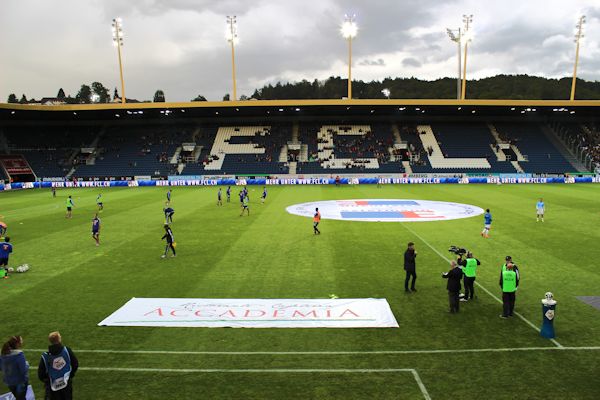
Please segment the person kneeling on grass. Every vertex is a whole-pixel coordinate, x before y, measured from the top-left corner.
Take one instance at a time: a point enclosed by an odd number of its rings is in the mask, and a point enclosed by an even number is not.
[[[172,252],[172,257],[176,257],[176,255],[174,237],[172,230],[168,224],[164,224],[165,233],[162,237],[163,240],[166,240],[166,245],[164,253],[161,257],[162,258],[166,258],[166,257],[169,250],[170,248]]]

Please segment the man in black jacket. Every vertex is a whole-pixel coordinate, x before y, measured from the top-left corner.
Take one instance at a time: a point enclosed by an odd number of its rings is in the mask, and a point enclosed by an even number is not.
[[[53,332],[48,335],[50,343],[48,352],[43,353],[38,368],[38,378],[45,383],[46,392],[45,399],[50,400],[72,400],[72,382],[78,368],[78,361],[71,349],[63,345],[61,340],[61,336],[59,332]]]
[[[415,286],[415,282],[417,277],[416,272],[416,259],[417,253],[414,248],[414,243],[409,241],[408,247],[404,254],[404,270],[406,271],[405,286],[405,292],[416,291]],[[412,276],[412,283],[409,291],[409,281]]]
[[[162,258],[166,258],[167,256],[168,250],[171,249],[172,253],[172,257],[176,257],[176,255],[174,237],[173,233],[169,224],[165,223],[164,225],[165,233],[162,237],[161,239],[164,240],[166,239],[166,245],[164,253],[161,257]]]
[[[461,280],[463,276],[463,272],[457,265],[456,261],[452,260],[450,266],[451,264],[451,269],[447,272],[442,274],[443,279],[448,279],[447,287],[449,298],[450,313],[459,313],[459,293],[461,289]]]

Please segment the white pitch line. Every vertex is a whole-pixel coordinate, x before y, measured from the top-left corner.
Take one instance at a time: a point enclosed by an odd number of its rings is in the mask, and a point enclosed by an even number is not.
[[[416,369],[412,369],[411,373],[412,371],[413,376],[423,395],[426,400],[431,400],[431,398],[427,391],[427,390],[420,377],[417,370]]]
[[[283,356],[292,355],[329,355],[333,356],[342,355],[399,355],[422,354],[473,353],[517,352],[538,351],[600,351],[600,346],[566,347],[540,347],[494,348],[457,349],[403,350],[357,351],[187,351],[165,350],[123,350],[79,349],[74,352],[79,353],[118,354],[134,355],[138,354],[142,355],[146,354],[151,355],[222,355],[226,356],[253,355]],[[48,351],[45,349],[22,349],[26,352],[43,352]]]
[[[451,260],[447,258],[429,243],[413,230],[408,227],[405,223],[401,224],[410,232],[420,239],[424,243],[443,259],[449,263]],[[496,296],[482,285],[479,282],[475,281],[475,284],[494,299],[501,304],[503,303],[501,299]],[[538,332],[540,332],[539,328],[521,314],[518,312],[514,313],[523,321]],[[554,339],[550,339],[551,342],[558,347],[560,348],[564,347]]]
[[[102,367],[80,367],[78,371],[90,371],[101,372],[105,371],[112,372],[125,372],[178,373],[267,373],[358,373],[387,373],[410,372],[415,380],[425,400],[432,400],[416,369],[181,369],[159,368],[134,368],[126,367],[122,368]]]

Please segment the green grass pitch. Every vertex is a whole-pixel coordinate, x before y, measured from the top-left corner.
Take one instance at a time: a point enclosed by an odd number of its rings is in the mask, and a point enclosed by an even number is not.
[[[574,297],[600,295],[599,251],[600,185],[439,185],[270,187],[266,204],[259,204],[260,187],[250,187],[251,214],[241,218],[235,187],[231,203],[216,207],[216,188],[174,188],[172,201],[178,257],[161,260],[165,188],[63,189],[53,199],[48,189],[0,193],[0,215],[8,225],[14,248],[11,265],[29,263],[30,271],[0,282],[1,319],[0,334],[2,341],[15,334],[24,335],[26,355],[32,367],[30,378],[39,399],[44,394],[35,372],[49,332],[58,329],[79,358],[81,369],[73,381],[76,399],[413,399],[426,398],[411,370],[415,371],[431,399],[600,399],[600,312]],[[331,293],[343,298],[386,297],[399,324],[399,329],[264,329],[100,327],[96,324],[134,297],[243,298],[328,298]],[[428,199],[472,204],[492,210],[494,221],[490,239],[480,238],[483,216],[451,221],[419,223],[377,223],[322,220],[320,236],[313,236],[311,219],[287,214],[284,207],[306,201],[355,198]],[[476,281],[497,297],[499,269],[506,255],[511,255],[521,270],[522,279],[515,310],[536,326],[541,325],[541,298],[550,290],[558,301],[556,321],[557,345],[540,337],[538,332],[521,318],[500,320],[501,303],[477,286],[475,302],[462,304],[459,315],[448,314],[445,282],[439,274],[447,269],[447,247],[452,244],[468,247],[482,262]],[[402,256],[408,241],[417,243],[417,293],[404,294]],[[97,193],[103,193],[101,247],[95,247],[90,232]],[[542,196],[547,204],[547,222],[535,222],[535,203]],[[64,219],[66,195],[72,195],[76,204],[73,220]]]

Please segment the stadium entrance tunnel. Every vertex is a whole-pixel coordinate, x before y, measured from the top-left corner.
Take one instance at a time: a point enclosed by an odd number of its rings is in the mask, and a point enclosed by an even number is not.
[[[484,209],[472,205],[448,202],[407,199],[353,199],[349,200],[341,200],[319,201],[297,204],[287,207],[286,211],[291,214],[306,217],[313,217],[318,207],[322,219],[373,222],[422,222],[441,221],[473,217],[484,213]]]

